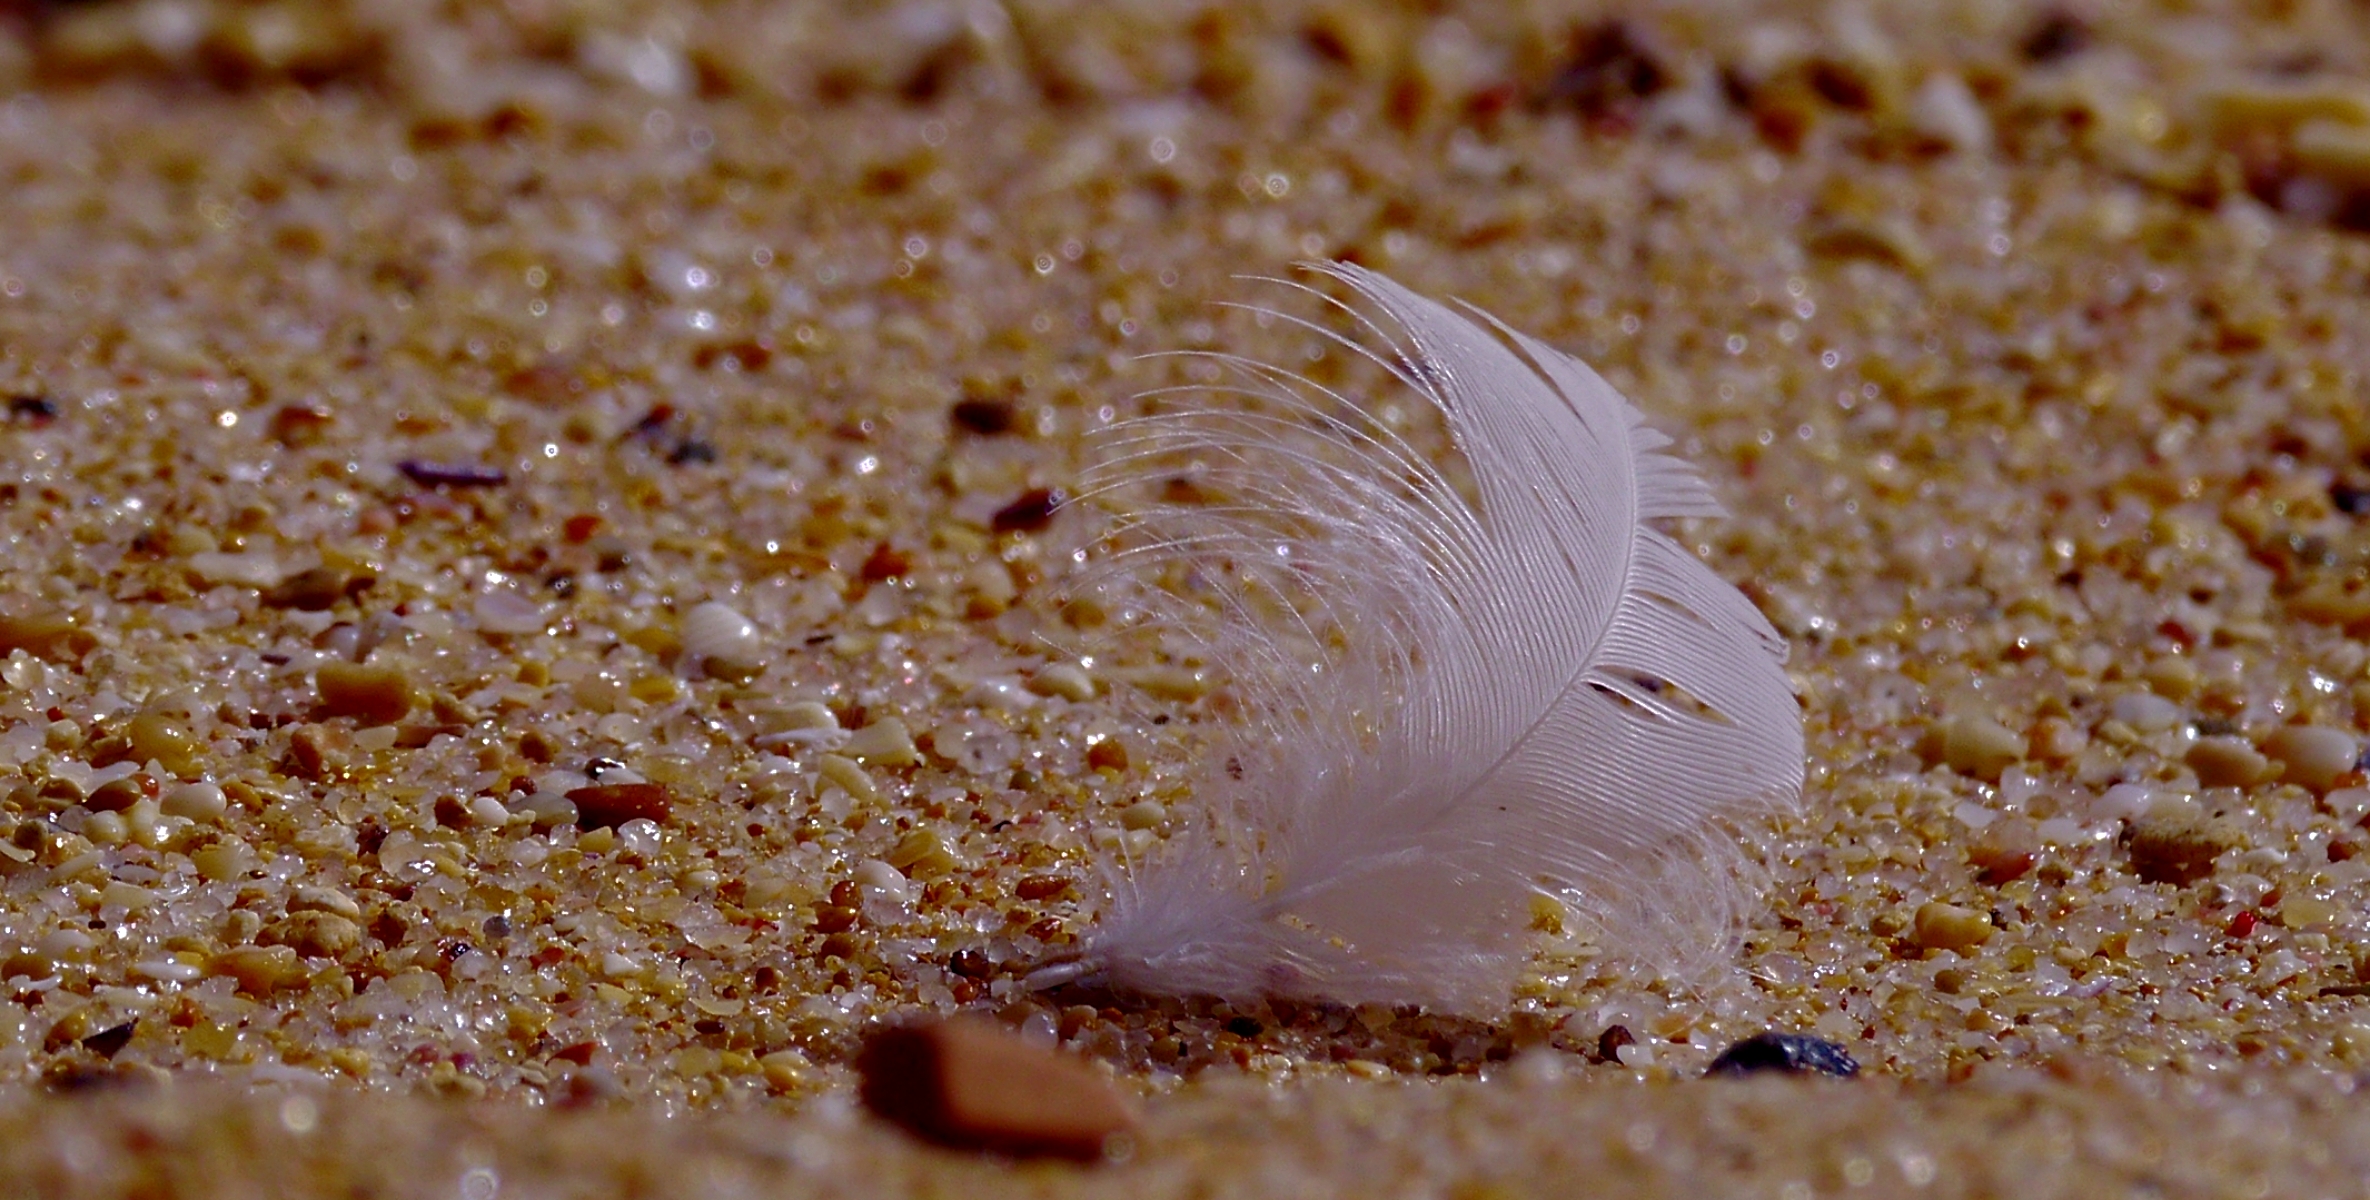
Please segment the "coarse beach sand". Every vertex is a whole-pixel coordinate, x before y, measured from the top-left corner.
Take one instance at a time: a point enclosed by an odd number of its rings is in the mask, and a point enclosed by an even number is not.
[[[2370,792],[2361,769],[2370,669],[2370,10],[2340,2],[1365,4],[913,0],[883,5],[21,0],[0,10],[0,1190],[45,1196],[847,1194],[2342,1195],[2370,1187]],[[1157,350],[1216,349],[1327,371],[1318,339],[1220,306],[1297,261],[1341,257],[1477,305],[1597,366],[1702,470],[1733,515],[1673,530],[1787,635],[1810,748],[1801,811],[1739,824],[1757,890],[1714,962],[1670,973],[1617,954],[1620,936],[1539,911],[1540,958],[1501,1018],[1031,991],[1020,978],[1095,918],[1097,864],[1154,851],[1182,818],[1196,746],[1237,712],[1222,674],[1184,655],[1064,656],[1081,619],[1062,591],[1095,531],[1070,507],[1087,437],[1182,369]],[[1094,1065],[1141,1106],[1144,1128],[1100,1165],[1014,1163],[919,1146],[854,1103],[853,1053],[874,1022],[961,1009]],[[1857,1078],[1699,1079],[1720,1048],[1767,1029],[1827,1038],[1861,1063]]]

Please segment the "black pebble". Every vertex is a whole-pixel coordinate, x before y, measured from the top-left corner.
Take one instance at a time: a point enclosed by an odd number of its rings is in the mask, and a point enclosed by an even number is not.
[[[953,423],[966,432],[981,436],[997,436],[1014,432],[1019,415],[1013,405],[1003,400],[968,398],[954,404],[950,413]]]
[[[136,1023],[128,1021],[90,1035],[81,1040],[82,1045],[103,1057],[111,1059],[129,1043],[135,1031]]]
[[[1739,1076],[1769,1071],[1797,1074],[1817,1073],[1837,1077],[1851,1077],[1859,1071],[1858,1063],[1838,1044],[1809,1035],[1773,1032],[1764,1032],[1736,1043],[1720,1054],[1706,1071],[1707,1076]]]

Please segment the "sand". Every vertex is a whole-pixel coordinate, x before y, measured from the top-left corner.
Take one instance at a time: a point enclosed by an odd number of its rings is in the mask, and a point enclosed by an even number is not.
[[[685,1190],[1541,1191],[2300,1194],[2360,1187],[2355,1082],[2370,1058],[2370,798],[2359,760],[2370,703],[2370,416],[2361,399],[2370,250],[2370,30],[2343,6],[1631,5],[1622,10],[906,3],[885,8],[147,3],[23,4],[0,13],[0,390],[9,400],[0,483],[0,978],[7,1173],[53,1194]],[[1307,336],[1215,306],[1300,259],[1340,257],[1478,304],[1598,366],[1701,468],[1733,515],[1675,531],[1788,637],[1811,753],[1802,809],[1738,826],[1759,881],[1731,939],[1675,970],[1629,957],[1624,933],[1542,918],[1540,959],[1499,1016],[1030,991],[1021,977],[1094,920],[1099,863],[1156,847],[1190,806],[1194,753],[1234,712],[1221,677],[1126,649],[1075,663],[1064,588],[1095,531],[1054,495],[1076,487],[1090,436],[1180,369],[1145,353],[1202,347],[1312,364]],[[874,1021],[976,1010],[1103,1069],[1147,1114],[1124,1163],[1015,1166],[921,1149],[854,1108],[851,1058]],[[1700,1081],[1721,1047],[1770,1028],[1830,1039],[1863,1065],[1856,1080]]]

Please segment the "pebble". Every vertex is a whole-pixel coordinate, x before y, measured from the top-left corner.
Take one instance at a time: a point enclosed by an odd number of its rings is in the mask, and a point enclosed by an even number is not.
[[[834,785],[858,801],[870,803],[879,801],[879,792],[867,772],[852,759],[836,754],[821,755],[816,766],[821,781]]]
[[[235,978],[241,991],[260,997],[296,985],[307,977],[306,969],[297,951],[289,946],[239,946],[217,953],[208,964],[208,974]]]
[[[2216,858],[2243,842],[2238,830],[2225,820],[2205,817],[2188,806],[2159,803],[2131,821],[2126,831],[2126,846],[2134,869],[2143,881],[2184,887],[2213,874]]]
[[[2281,901],[2278,913],[2281,924],[2289,929],[2303,929],[2313,926],[2331,924],[2343,916],[2346,910],[2331,901],[2310,895],[2290,895]]]
[[[2109,787],[2087,806],[2088,815],[2095,819],[2109,821],[2126,821],[2139,816],[2149,810],[2157,801],[2156,793],[2144,786],[2131,783],[2118,783]]]
[[[1049,527],[1056,514],[1066,502],[1066,495],[1061,489],[1035,488],[1023,493],[1013,501],[995,512],[991,519],[991,528],[998,533],[1038,533]]]
[[[333,912],[302,910],[292,912],[284,918],[265,927],[260,936],[261,943],[268,946],[285,946],[304,956],[312,958],[339,958],[360,944],[363,929],[355,920]]]
[[[473,615],[480,630],[490,633],[510,635],[524,635],[542,632],[546,625],[546,616],[542,606],[513,592],[497,590],[480,594],[473,603]]]
[[[365,725],[383,725],[398,722],[413,709],[417,697],[407,673],[402,667],[333,662],[320,667],[315,675],[324,717],[352,716]]]
[[[2357,822],[2370,817],[2370,788],[2348,787],[2331,790],[2322,799],[2323,805],[2333,814],[2344,821]]]
[[[136,1021],[126,1021],[80,1039],[81,1046],[110,1060],[130,1042],[136,1031]]]
[[[1929,950],[1964,951],[1986,943],[1997,931],[1986,914],[1964,907],[1941,902],[1928,902],[1917,910],[1913,919],[1912,935],[1916,945]]]
[[[2026,751],[2025,738],[2003,725],[1985,717],[1967,715],[1952,718],[1940,730],[1940,759],[1954,771],[1981,779],[1996,780],[2004,769],[2022,759]]]
[[[2167,657],[2154,660],[2141,670],[2142,678],[2155,692],[2174,701],[2184,701],[2195,695],[2201,686],[2202,676],[2196,663],[2188,658],[2178,657]]]
[[[1735,1043],[1720,1054],[1706,1071],[1706,1076],[1739,1076],[1771,1071],[1793,1074],[1820,1074],[1846,1079],[1859,1073],[1859,1065],[1841,1045],[1815,1036],[1778,1032],[1764,1032]]]
[[[11,610],[0,612],[0,659],[20,649],[36,657],[57,658],[69,646],[75,627],[70,617],[62,611],[45,605],[24,604]]]
[[[397,464],[397,469],[415,484],[424,487],[472,488],[504,486],[508,481],[508,474],[500,469],[471,464],[430,462],[421,460],[403,460]]]
[[[859,886],[892,891],[902,890],[906,880],[905,874],[889,863],[876,859],[868,859],[857,864],[852,876]]]
[[[966,432],[984,437],[998,436],[1013,432],[1017,423],[1017,411],[1012,403],[1000,399],[969,397],[955,403],[950,410],[950,418],[955,425]]]
[[[905,833],[886,856],[886,863],[910,877],[919,877],[944,873],[960,865],[940,836],[930,828],[916,828]]]
[[[564,798],[576,806],[576,823],[585,829],[612,828],[632,820],[666,821],[673,810],[674,796],[665,785],[646,782],[594,785],[572,789],[564,793]]]
[[[1088,767],[1093,770],[1111,772],[1123,772],[1127,770],[1130,760],[1124,743],[1115,737],[1106,737],[1091,744],[1088,749],[1086,759]]]
[[[287,575],[261,593],[262,602],[270,606],[313,612],[327,611],[351,590],[358,591],[371,585],[371,577],[364,576],[351,579],[342,572],[325,566],[317,566]]]
[[[97,813],[118,813],[128,809],[146,796],[146,790],[139,778],[128,777],[111,780],[93,789],[82,801],[82,807]]]
[[[290,913],[310,911],[329,913],[358,921],[363,914],[359,904],[349,896],[333,889],[314,885],[298,885],[285,906]]]
[[[872,1112],[923,1139],[951,1148],[1021,1156],[1095,1161],[1118,1149],[1136,1128],[1136,1119],[1114,1086],[1076,1059],[1035,1046],[978,1018],[961,1018],[888,1028],[869,1036],[857,1060],[863,1102]]]
[[[2271,773],[2271,765],[2268,759],[2242,738],[2230,735],[2202,737],[2190,747],[2184,757],[2185,763],[2196,772],[2200,784],[2205,787],[2247,787],[2266,779]]]
[[[2361,750],[2360,741],[2348,732],[2324,727],[2293,725],[2277,729],[2263,743],[2263,751],[2282,764],[2282,780],[2318,791],[2329,790],[2340,777],[2353,769]]]
[[[1085,702],[1093,699],[1097,691],[1094,679],[1084,668],[1072,663],[1059,662],[1048,664],[1035,672],[1030,678],[1027,685],[1030,691],[1039,695],[1058,697],[1075,702]]]
[[[243,877],[254,863],[253,853],[244,843],[235,839],[228,839],[212,845],[199,848],[191,853],[190,857],[201,877],[211,881],[220,882]]]
[[[82,831],[84,836],[96,846],[111,847],[122,845],[129,837],[128,825],[120,814],[114,811],[102,811],[94,814],[86,820]]]
[[[201,581],[212,584],[236,584],[262,589],[276,585],[283,576],[283,568],[276,556],[262,552],[229,553],[216,551],[189,555],[183,561],[189,571]]]
[[[2039,823],[2023,816],[2009,816],[1996,821],[1982,831],[1970,846],[1968,852],[1969,863],[1977,868],[1984,883],[1995,886],[2015,880],[2031,870],[2040,850],[2042,841]]]
[[[158,897],[154,890],[120,882],[111,882],[101,889],[100,900],[102,907],[117,907],[129,912],[138,912],[154,902]]]
[[[2112,717],[2143,733],[2159,733],[2173,728],[2181,722],[2182,708],[2170,701],[2149,691],[2132,691],[2119,696],[2113,701],[2110,712]]]
[[[968,717],[940,725],[932,734],[933,751],[973,776],[989,776],[1007,772],[1020,751],[1020,743],[1008,731],[995,723],[979,717]]]
[[[1608,1026],[1598,1037],[1592,1061],[1601,1064],[1622,1065],[1622,1050],[1637,1044],[1637,1040],[1633,1032],[1624,1025],[1616,1023]]]
[[[908,728],[901,719],[885,718],[873,722],[856,731],[841,748],[844,754],[869,765],[910,766],[922,761]]]
[[[164,815],[202,822],[217,822],[227,811],[227,798],[222,788],[210,782],[184,783],[167,789],[160,795],[160,810]]]
[[[144,713],[133,718],[125,731],[131,751],[137,761],[153,761],[175,775],[186,775],[195,769],[199,743],[186,729],[185,723],[159,713]]]
[[[797,731],[812,730],[828,732],[840,731],[841,727],[836,717],[828,707],[816,701],[802,701],[788,705],[780,710],[776,724],[781,731]]]

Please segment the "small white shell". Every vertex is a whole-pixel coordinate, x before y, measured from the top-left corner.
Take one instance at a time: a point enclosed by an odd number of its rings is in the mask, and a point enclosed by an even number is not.
[[[702,665],[711,663],[730,670],[753,671],[765,665],[764,649],[758,629],[751,620],[734,609],[718,602],[709,601],[696,606],[684,616],[681,627],[681,640],[685,654]]]

